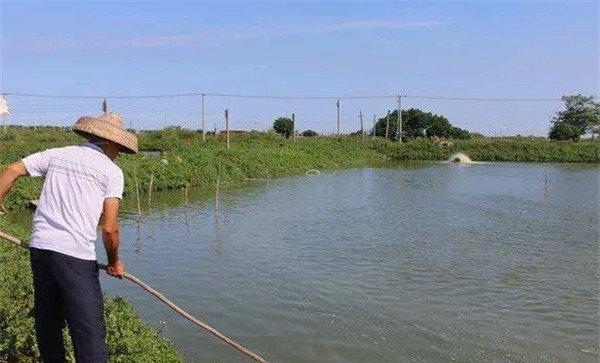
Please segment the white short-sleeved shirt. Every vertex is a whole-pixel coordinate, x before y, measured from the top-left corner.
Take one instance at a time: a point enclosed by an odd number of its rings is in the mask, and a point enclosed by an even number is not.
[[[30,155],[22,160],[30,176],[44,176],[45,180],[33,221],[33,231],[30,243],[31,247],[54,251],[85,260],[96,260],[95,243],[97,236],[97,229],[103,208],[104,199],[113,197],[122,198],[124,183],[123,173],[119,167],[105,155],[100,147],[91,143],[85,143],[81,145],[50,149]]]

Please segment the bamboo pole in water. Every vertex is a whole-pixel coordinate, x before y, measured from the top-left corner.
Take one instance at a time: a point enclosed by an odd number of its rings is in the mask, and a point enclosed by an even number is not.
[[[151,206],[152,192],[154,180],[154,174],[152,173],[150,177],[149,185],[148,190],[148,204],[149,208]]]
[[[135,177],[135,183],[136,197],[138,216],[138,218],[141,218],[141,210],[140,197],[139,184],[137,171],[136,170]]]
[[[199,327],[207,331],[228,344],[235,349],[258,362],[267,363],[268,361],[260,356],[224,334],[208,324],[195,317],[182,308],[177,305],[167,298],[161,293],[150,286],[136,276],[127,272],[124,272],[123,277],[132,282],[148,293],[152,295],[162,302],[167,306]],[[0,231],[0,237],[20,247],[27,249],[28,247],[22,244],[19,239],[9,234]],[[102,264],[98,264],[98,267],[103,270],[106,270],[106,265]]]
[[[219,223],[218,215],[219,203],[219,176],[217,176],[216,186],[215,195],[215,199],[214,216],[215,224],[218,225]]]

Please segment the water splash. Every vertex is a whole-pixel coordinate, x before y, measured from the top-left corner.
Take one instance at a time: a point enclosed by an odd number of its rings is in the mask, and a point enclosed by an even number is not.
[[[452,163],[465,163],[470,164],[475,162],[473,161],[472,161],[470,157],[463,153],[457,153],[453,155],[445,162]]]

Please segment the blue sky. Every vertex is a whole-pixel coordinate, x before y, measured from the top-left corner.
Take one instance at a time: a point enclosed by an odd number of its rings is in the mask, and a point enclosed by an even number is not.
[[[2,91],[11,92],[81,95],[127,95],[198,92],[301,95],[360,95],[397,94],[466,97],[556,98],[569,93],[598,94],[599,2],[489,2],[316,1],[294,2],[114,2],[29,2],[1,1],[1,46]],[[560,102],[517,103],[420,100],[407,98],[404,107],[416,107],[446,115],[455,125],[490,134],[545,134],[552,114],[560,107]],[[310,128],[329,133],[335,129],[335,100],[254,100],[207,98],[207,127],[223,127],[222,110],[229,107],[234,128],[266,128],[276,116],[296,112],[299,129]],[[111,99],[111,109],[124,114],[130,126],[138,128],[178,124],[195,128],[199,126],[199,98],[139,100]],[[69,125],[80,113],[97,114],[100,100],[18,98],[7,96],[14,112],[8,122],[25,124],[36,118],[41,123]],[[365,122],[395,106],[394,99],[342,101],[342,130],[357,130],[359,110],[366,114]]]

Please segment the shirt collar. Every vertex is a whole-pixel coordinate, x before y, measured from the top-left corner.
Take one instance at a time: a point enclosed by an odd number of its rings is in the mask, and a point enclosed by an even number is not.
[[[97,151],[103,153],[101,154],[105,154],[101,147],[93,143],[88,141],[83,143],[82,146],[91,148]]]

